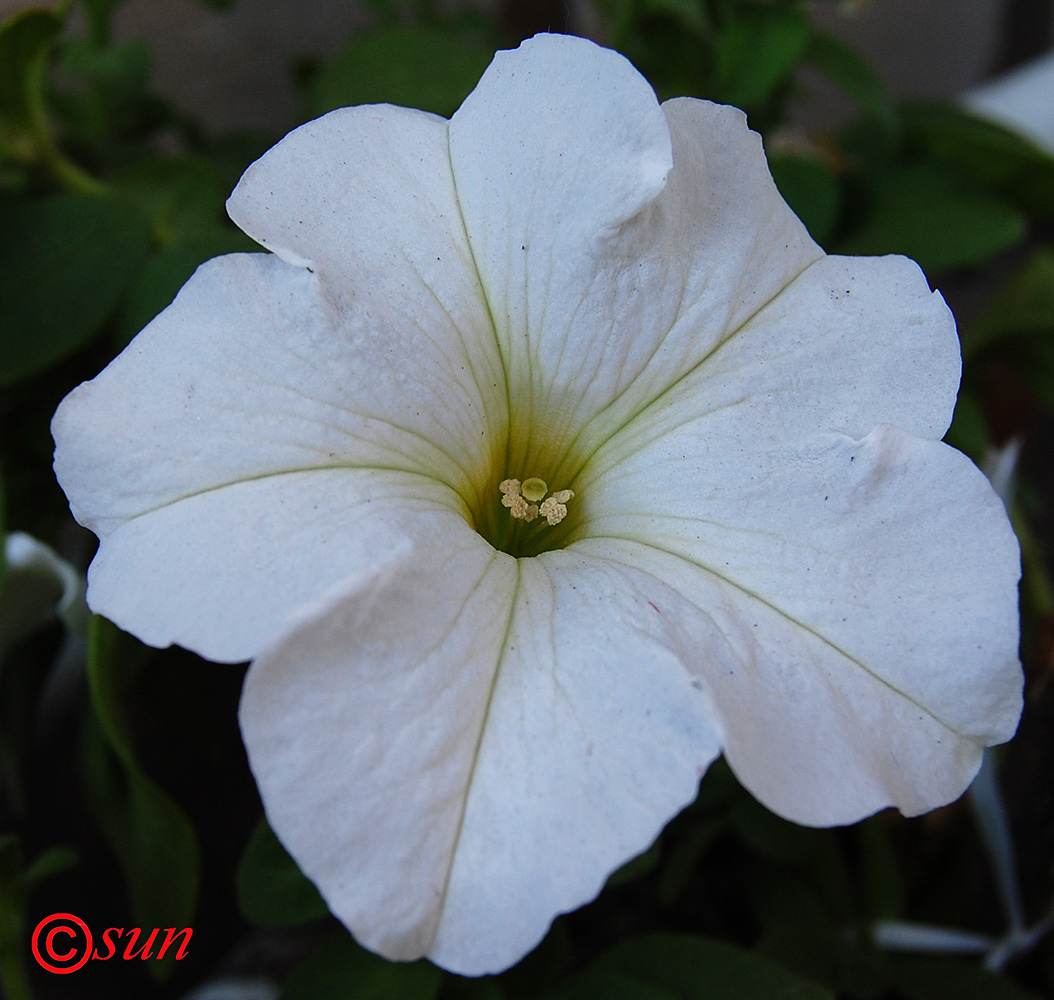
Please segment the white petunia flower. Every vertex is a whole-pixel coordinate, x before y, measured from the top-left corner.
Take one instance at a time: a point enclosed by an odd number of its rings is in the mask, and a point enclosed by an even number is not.
[[[758,139],[737,110],[687,98],[662,104],[624,58],[577,38],[541,35],[496,59],[452,121],[388,105],[342,109],[296,130],[248,170],[229,201],[230,216],[273,254],[228,256],[204,264],[171,305],[98,378],[72,392],[55,416],[56,470],[77,518],[102,539],[90,573],[90,605],[151,645],[178,643],[218,661],[252,660],[240,711],[245,741],[272,827],[361,943],[395,960],[421,956],[470,975],[506,968],[540,940],[554,916],[586,902],[695,795],[699,777],[722,751],[741,781],[778,814],[816,826],[852,822],[890,804],[911,815],[957,798],[980,765],[981,748],[1012,736],[1022,701],[1017,648],[1017,546],[1001,504],[978,469],[943,443],[960,376],[954,319],[910,260],[825,257],[775,191]]]

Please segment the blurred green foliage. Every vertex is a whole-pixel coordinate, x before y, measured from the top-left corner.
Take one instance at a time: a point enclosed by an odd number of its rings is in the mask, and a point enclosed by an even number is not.
[[[111,316],[148,256],[151,238],[145,218],[127,201],[96,195],[69,193],[34,199],[12,200],[0,206],[0,227],[5,235],[0,248],[0,294],[5,306],[0,318],[0,383],[16,382],[45,371],[85,345]]]
[[[398,24],[379,29],[355,41],[343,53],[320,69],[309,86],[306,105],[308,114],[314,117],[336,108],[361,104],[386,103],[415,107],[448,117],[454,113],[489,64],[493,49],[484,44],[432,26]]]
[[[291,926],[324,917],[329,913],[326,905],[313,884],[302,875],[294,860],[287,853],[265,820],[261,819],[247,845],[236,872],[236,884],[240,909],[247,920],[256,926],[267,928]]]
[[[195,916],[200,882],[200,851],[195,829],[181,808],[143,771],[138,761],[128,719],[127,701],[133,676],[144,664],[143,648],[103,618],[95,617],[91,622],[88,645],[88,678],[92,712],[85,717],[81,757],[87,796],[96,820],[121,862],[130,895],[131,913],[136,925],[145,928],[185,927],[191,925]],[[160,978],[168,978],[175,970],[173,953],[162,962],[149,962],[145,968]]]
[[[0,979],[12,1000],[31,996],[36,969],[27,965],[27,926],[47,912],[82,905],[102,922],[196,928],[194,958],[153,968],[157,983],[142,969],[111,963],[79,996],[179,996],[256,934],[286,935],[283,1000],[356,997],[426,1000],[607,997],[613,1000],[843,998],[851,1000],[1014,1000],[1054,993],[1054,951],[1049,940],[1008,976],[994,976],[972,960],[899,956],[873,947],[869,929],[879,919],[911,919],[998,933],[995,895],[976,836],[961,806],[916,824],[883,815],[841,832],[806,830],[773,817],[741,790],[726,765],[710,768],[695,804],[674,820],[650,850],[615,874],[596,903],[558,920],[540,949],[504,975],[464,981],[424,963],[394,966],[360,949],[327,915],[325,904],[262,820],[233,722],[238,676],[178,651],[156,652],[96,620],[80,688],[55,675],[59,625],[46,626],[5,650],[0,667],[0,747],[37,747],[36,752],[5,752],[0,818]],[[802,0],[599,0],[606,40],[631,58],[664,98],[684,94],[737,104],[765,138],[775,181],[817,240],[832,253],[908,253],[960,311],[965,381],[949,440],[978,460],[1014,435],[1025,435],[1039,460],[1023,464],[1014,520],[1023,544],[1025,655],[1040,686],[1051,678],[1054,591],[1048,579],[1050,482],[1043,475],[1054,396],[1054,158],[1014,134],[949,105],[895,104],[860,53],[815,26]],[[166,305],[202,260],[256,246],[226,220],[223,201],[244,167],[280,136],[212,137],[150,88],[151,49],[142,41],[115,41],[111,21],[122,0],[65,0],[53,8],[25,10],[0,25],[0,396],[4,400],[0,471],[6,526],[43,537],[83,570],[91,554],[51,476],[48,420],[62,395],[97,371]],[[304,119],[346,104],[388,101],[450,115],[471,90],[495,48],[518,42],[502,18],[446,11],[431,0],[372,0],[375,23],[327,63],[301,66]],[[807,134],[788,127],[788,108],[803,86],[803,66],[826,77],[853,100],[859,115],[847,128]],[[1054,882],[1040,832],[1025,846],[1031,907],[1049,901]],[[1025,774],[1012,746],[1007,754],[1022,800],[1049,785],[1049,773]]]

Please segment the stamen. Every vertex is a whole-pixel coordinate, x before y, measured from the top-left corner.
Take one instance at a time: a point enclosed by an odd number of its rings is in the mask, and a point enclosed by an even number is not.
[[[506,504],[510,508],[510,512],[513,518],[531,522],[538,516],[539,508],[537,504],[528,504],[522,496],[508,498],[510,502]]]
[[[535,503],[528,504],[526,500],[521,494],[521,483],[515,479],[508,479],[499,484],[499,488],[503,495],[501,503],[509,509],[512,518],[531,522],[538,516],[539,508]]]
[[[550,526],[560,523],[567,514],[567,503],[575,494],[570,490],[562,490],[556,492],[542,502],[539,508],[540,514],[544,516]]]
[[[575,494],[569,489],[554,492],[551,496],[543,500],[547,491],[547,483],[536,477],[525,479],[522,484],[516,479],[506,479],[499,484],[499,489],[502,494],[501,504],[509,509],[511,516],[515,519],[531,522],[541,514],[551,526],[561,522],[567,514],[566,504]],[[540,506],[536,503],[527,501],[542,501]]]

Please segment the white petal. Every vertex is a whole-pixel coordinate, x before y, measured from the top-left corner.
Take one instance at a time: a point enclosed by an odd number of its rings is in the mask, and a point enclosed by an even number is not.
[[[707,398],[707,409],[735,408],[729,418],[757,428],[759,438],[792,440],[821,429],[862,437],[878,423],[892,423],[918,436],[939,440],[950,425],[960,378],[959,344],[954,318],[939,293],[932,292],[919,266],[907,258],[892,256],[873,258],[826,256],[817,261],[715,351],[670,394],[655,401],[655,409],[665,411],[685,400]],[[683,411],[664,417],[670,427]]]
[[[385,470],[337,469],[294,472],[244,481],[202,492],[127,520],[104,539],[88,573],[90,606],[145,642],[160,647],[176,643],[217,661],[235,662],[251,658],[283,634],[287,616],[334,585],[389,558],[418,534],[433,532],[449,518],[463,524],[460,514],[450,511],[448,491],[425,477]]]
[[[818,824],[853,821],[889,803],[912,815],[960,795],[979,765],[981,747],[1009,739],[1020,714],[1022,677],[1017,658],[1018,547],[1000,502],[977,469],[964,456],[940,443],[916,439],[893,427],[881,426],[861,440],[828,433],[774,448],[743,435],[731,449],[708,440],[706,419],[671,434],[593,486],[600,515],[590,526],[594,534],[638,541],[634,565],[645,565],[719,623],[729,638],[721,664],[697,663],[722,721],[728,758],[744,782],[765,804],[794,820]],[[578,543],[605,553],[609,543],[599,539]]]
[[[621,269],[621,281],[607,281],[607,316],[617,317],[618,328],[605,348],[605,364],[619,358],[617,398],[582,435],[603,439],[611,428],[625,423],[708,360],[715,351],[825,255],[781,197],[770,175],[760,136],[748,128],[745,115],[739,109],[681,97],[663,104],[674,149],[674,166],[665,189],[650,207],[623,228],[621,248],[610,240],[608,270]]]
[[[783,441],[795,444],[811,434],[833,431],[861,438],[879,423],[891,423],[923,438],[938,439],[946,432],[954,408],[960,373],[959,343],[953,317],[940,295],[931,291],[919,267],[907,258],[892,256],[877,258],[826,256],[815,263],[667,391],[658,394],[633,421],[591,455],[575,486],[597,499],[593,481],[611,475],[604,491],[619,491],[619,478],[634,473],[619,469],[626,456],[643,453],[630,464],[650,475],[648,450],[666,434],[682,435],[689,426],[704,454],[708,468],[731,452],[749,455],[778,448]]]
[[[203,264],[167,310],[154,320],[105,371],[67,396],[51,427],[56,438],[56,471],[79,520],[103,536],[121,521],[203,490],[265,475],[316,468],[364,467],[392,468],[429,475],[461,492],[472,490],[471,474],[492,444],[483,396],[464,374],[466,358],[456,345],[392,329],[384,320],[398,315],[405,302],[392,302],[388,315],[355,318],[331,310],[317,276],[266,255],[232,255]]]
[[[542,437],[548,449],[580,437],[575,449],[586,455],[610,429],[676,380],[822,253],[778,195],[767,169],[758,137],[747,129],[742,113],[693,100],[673,102],[660,109],[648,85],[623,58],[580,39],[540,35],[513,52],[501,53],[450,125],[451,155],[460,203],[509,374],[513,425],[512,454],[530,465],[531,450]],[[517,409],[531,408],[533,439],[516,425]],[[600,414],[598,428],[582,425]]]
[[[247,170],[227,203],[228,213],[249,235],[293,264],[309,267],[320,276],[325,294],[340,312],[348,332],[367,327],[383,340],[391,367],[403,370],[404,393],[422,389],[414,375],[419,366],[437,365],[435,374],[454,386],[476,383],[478,396],[487,396],[496,382],[504,383],[494,337],[465,235],[450,167],[446,120],[423,112],[383,105],[340,109],[293,131]],[[441,408],[432,414],[436,421],[449,412]]]
[[[719,750],[705,697],[672,650],[650,597],[662,587],[642,588],[619,570],[567,550],[520,562],[495,552],[468,530],[444,534],[315,606],[279,644],[256,661],[247,678],[240,715],[251,764],[274,829],[337,914],[364,944],[393,959],[426,955],[450,970],[472,975],[505,969],[535,945],[555,915],[592,899],[611,870],[649,844],[666,820],[695,795],[698,778]]]
[[[214,260],[201,267],[177,298],[100,376],[71,393],[55,415],[56,472],[77,518],[100,535],[101,545],[88,596],[91,606],[151,642],[182,641],[213,659],[246,659],[272,638],[287,612],[347,572],[360,570],[370,551],[385,552],[391,540],[359,526],[376,487],[355,470],[383,469],[418,483],[416,494],[459,511],[481,486],[473,478],[496,440],[482,398],[466,372],[467,362],[454,346],[385,327],[383,312],[362,319],[382,326],[357,325],[351,316],[331,310],[316,275],[266,255],[240,255]],[[310,585],[310,558],[320,559],[317,584]],[[200,628],[189,624],[195,610],[203,611]]]

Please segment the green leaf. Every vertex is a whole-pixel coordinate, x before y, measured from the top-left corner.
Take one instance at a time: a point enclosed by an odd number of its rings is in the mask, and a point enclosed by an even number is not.
[[[873,920],[883,918],[893,919],[903,917],[906,907],[906,886],[884,817],[872,817],[857,826],[861,850],[861,879],[866,915]]]
[[[906,1000],[1040,1000],[1037,995],[1018,986],[1004,977],[988,972],[973,963],[952,959],[902,957],[892,963],[894,978]]]
[[[576,948],[568,927],[568,920],[563,917],[557,917],[540,943],[516,964],[502,973],[498,981],[503,992],[513,998],[533,998],[548,995],[546,991],[554,988],[565,980],[576,963]]]
[[[152,255],[140,272],[125,297],[117,324],[115,345],[122,348],[159,313],[171,303],[175,296],[200,264],[213,257],[231,253],[260,251],[260,246],[236,229],[215,227],[212,231],[175,240]]]
[[[98,45],[81,37],[63,39],[58,69],[62,78],[71,80],[73,85],[51,94],[56,117],[61,119],[65,141],[90,159],[98,171],[107,172],[143,158],[145,138],[167,124],[188,139],[191,126],[160,97],[150,91],[149,84],[152,50],[144,40],[136,39],[117,45]]]
[[[549,1000],[594,1000],[598,997],[613,1000],[811,1000],[833,1000],[833,996],[825,989],[787,971],[780,966],[751,952],[719,941],[683,935],[650,935],[618,945],[605,954],[584,973],[550,995]]]
[[[45,70],[50,51],[63,26],[63,20],[49,11],[41,9],[29,9],[13,15],[0,26],[0,139],[8,129],[34,134],[40,130],[45,119],[43,96]]]
[[[15,887],[22,868],[21,850],[18,838],[13,834],[1,834],[0,839],[0,892],[5,898]]]
[[[116,104],[142,97],[147,91],[152,59],[150,46],[139,38],[119,45],[100,46],[86,39],[72,38],[65,42],[62,48],[61,69],[66,73],[101,88],[109,100]]]
[[[703,4],[696,0],[643,0],[641,17],[666,16],[678,22],[679,26],[686,28],[701,37],[707,37],[713,27]]]
[[[981,404],[976,395],[964,386],[960,390],[957,400],[952,422],[944,439],[949,445],[965,453],[978,464],[982,461],[991,443],[991,437]]]
[[[626,862],[609,876],[606,885],[608,887],[613,887],[629,883],[647,874],[655,869],[662,857],[662,849],[660,844],[657,840],[649,849]]]
[[[29,890],[42,883],[77,866],[81,860],[77,851],[68,847],[57,847],[46,851],[27,867],[22,876],[22,884]]]
[[[505,995],[495,979],[490,977],[470,978],[455,976],[444,977],[440,994],[439,1000],[503,1000]]]
[[[81,0],[81,4],[84,8],[88,19],[90,37],[93,44],[100,47],[109,43],[112,14],[124,0]]]
[[[365,0],[366,6],[381,27],[385,27],[400,23],[403,19],[402,12],[406,10],[405,6],[400,10],[399,0]],[[412,6],[416,8],[422,6],[422,0],[412,0]]]
[[[732,806],[728,818],[732,827],[752,850],[764,859],[797,866],[808,866],[816,858],[818,837],[822,835],[820,831],[800,826],[776,815],[752,797],[740,797]]]
[[[819,31],[813,31],[803,58],[804,63],[812,65],[845,91],[857,103],[861,109],[887,128],[892,128],[896,121],[896,111],[879,77],[869,62],[857,49],[835,36]]]
[[[916,103],[907,105],[901,111],[908,151],[925,156],[973,180],[984,188],[1000,195],[1031,214],[1048,218],[1054,215],[1054,156],[1015,132],[950,105]]]
[[[930,274],[983,263],[1022,240],[1026,231],[1026,221],[1022,214],[1004,201],[984,193],[954,173],[932,165],[919,163],[882,170],[868,178],[868,186],[862,193],[865,214],[863,220],[854,233],[837,247],[838,253],[875,255],[890,253],[904,254],[914,259]]]
[[[0,995],[9,1000],[29,1000],[30,994],[22,962],[26,907],[33,888],[41,882],[65,871],[77,863],[77,853],[68,848],[54,848],[41,855],[27,868],[23,870],[21,846],[13,834],[0,835]]]
[[[241,912],[250,923],[262,928],[274,928],[290,926],[322,918],[328,915],[328,908],[315,887],[301,872],[293,858],[287,853],[266,821],[262,819],[253,832],[236,872],[236,885]]]
[[[661,872],[657,882],[655,892],[657,900],[665,907],[670,908],[681,899],[687,890],[692,876],[703,857],[726,828],[724,820],[695,819],[685,824],[677,837],[666,843]]]
[[[788,77],[805,53],[810,37],[809,18],[799,10],[745,8],[730,22],[720,37],[717,50],[719,100],[750,111],[763,104]]]
[[[617,972],[599,970],[584,975],[565,988],[551,995],[547,1000],[591,1000],[602,997],[606,1000],[685,1000],[694,995],[668,990],[634,977],[627,976]]]
[[[21,876],[22,859],[19,841],[13,834],[0,835],[0,994],[11,1000],[29,1000],[30,994],[22,958],[24,944],[23,939],[27,896]]]
[[[852,934],[846,926],[834,926],[807,905],[801,910],[790,914],[781,922],[769,922],[757,946],[759,952],[798,974],[835,991],[836,995],[851,1000],[879,1000],[888,996],[891,984],[885,955],[874,950]]]
[[[783,197],[806,226],[814,239],[823,246],[831,238],[839,217],[841,206],[841,190],[833,171],[819,159],[775,153],[769,157],[769,165],[774,179]]]
[[[400,25],[375,31],[359,37],[351,46],[323,67],[313,82],[308,95],[308,109],[312,118],[339,107],[363,104],[388,103],[421,109],[446,116],[452,115],[473,88],[492,58],[492,50],[465,40],[453,32],[421,26]]]
[[[1054,249],[1042,248],[1035,252],[1020,271],[1015,274],[975,323],[966,330],[963,336],[963,355],[968,375],[982,357],[998,357],[1001,364],[1015,368],[1027,382],[1037,399],[1048,406],[1054,406]]]
[[[131,205],[115,199],[82,195],[64,195],[38,201],[15,203],[0,208],[0,374],[0,386],[39,373],[87,344],[109,317],[147,254],[151,242],[147,225]]]
[[[1005,286],[981,316],[963,335],[963,358],[973,358],[981,350],[1009,338],[1041,336],[1054,338],[1054,248],[1040,248]]]
[[[160,160],[149,160],[124,171],[113,179],[112,184],[115,191],[134,203],[151,223],[157,238],[163,245],[179,237],[195,236],[214,230],[225,221],[224,204],[227,193],[214,168],[207,160],[189,157],[173,157]]]
[[[343,937],[330,943],[294,970],[280,995],[280,1000],[406,1000],[435,1000],[442,980],[442,973],[435,967],[423,961],[410,964],[391,963],[361,948],[348,937]]]
[[[193,925],[200,880],[200,853],[194,828],[179,806],[143,772],[138,762],[124,708],[143,650],[104,618],[93,618],[89,638],[88,675],[93,713],[88,717],[83,757],[89,798],[99,824],[119,858],[127,880],[134,918],[141,927],[181,928]],[[173,954],[162,961],[149,963],[150,971],[161,979],[173,973]]]

